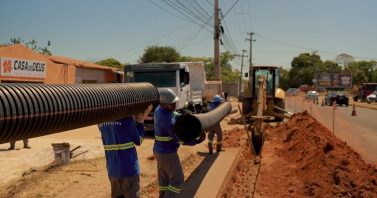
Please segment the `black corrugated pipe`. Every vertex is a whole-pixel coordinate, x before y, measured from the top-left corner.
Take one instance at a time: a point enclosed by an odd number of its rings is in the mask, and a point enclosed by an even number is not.
[[[178,137],[184,142],[192,141],[198,137],[201,133],[201,132],[212,128],[215,124],[219,123],[222,119],[230,113],[232,109],[230,102],[224,102],[217,107],[213,110],[209,112],[201,114],[184,114],[178,117],[175,126],[175,131]]]
[[[87,126],[104,122],[115,120],[142,112],[151,104],[156,105],[159,100],[159,94],[157,88],[148,83],[84,84],[11,84],[0,83],[0,144],[12,141],[41,136]]]

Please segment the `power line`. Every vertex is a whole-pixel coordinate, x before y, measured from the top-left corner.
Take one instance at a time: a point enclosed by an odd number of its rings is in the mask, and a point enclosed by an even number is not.
[[[207,23],[201,26],[196,33],[194,33],[192,37],[185,42],[183,43],[187,43],[187,44],[193,40],[201,31],[202,30],[205,28],[203,27],[212,21],[210,20],[208,20]],[[187,47],[187,45],[182,47],[181,46],[180,50],[186,47]],[[211,19],[213,17],[212,15]]]
[[[180,7],[177,7],[177,5],[169,1],[163,0],[166,4],[178,12],[185,17],[186,17],[186,21],[192,22],[200,26],[203,24],[199,24],[195,19],[196,18],[193,18],[188,14],[182,11]],[[209,32],[213,32],[210,29],[206,28],[205,29]],[[180,16],[179,18],[181,18]]]
[[[179,49],[181,50],[185,48],[193,45],[203,41],[206,40],[212,36],[213,35],[207,35],[207,36],[199,40],[186,45],[187,46],[185,46]]]
[[[208,0],[206,0],[208,4],[210,4],[213,8],[214,4]]]
[[[240,0],[237,0],[225,14],[224,14],[223,18],[227,17],[226,16],[233,8],[239,1]]]
[[[158,7],[164,11],[178,18],[179,18],[188,22],[192,22],[188,20],[173,13],[168,10],[157,4],[151,0],[148,0],[149,2]]]
[[[195,19],[200,21],[204,23],[205,23],[205,20],[199,16],[191,10],[186,6],[180,2],[181,1],[176,0],[177,3],[173,2],[175,1],[166,0],[162,0],[166,3],[171,7],[185,16],[189,18],[194,22],[197,23],[195,20]]]
[[[211,16],[211,14],[207,12],[208,11],[204,9],[197,1],[198,0],[192,0],[194,1],[196,5],[198,5],[199,8],[203,11],[204,11],[204,12],[207,16]]]
[[[177,28],[171,31],[156,38],[149,41],[143,43],[132,48],[115,53],[111,55],[107,56],[101,59],[105,59],[105,58],[118,55],[118,54],[127,53],[144,46],[149,43],[151,43],[166,37],[180,30],[182,30],[188,27],[189,24],[184,24],[184,25]]]

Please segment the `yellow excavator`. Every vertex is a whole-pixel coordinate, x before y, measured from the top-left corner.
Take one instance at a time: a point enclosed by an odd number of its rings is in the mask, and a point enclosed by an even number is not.
[[[251,135],[250,139],[255,156],[260,156],[263,147],[264,137],[264,127],[265,123],[273,121],[281,122],[285,118],[289,118],[288,114],[293,114],[284,110],[284,102],[285,92],[279,86],[279,68],[275,66],[253,66],[249,68],[249,79],[248,83],[244,88],[244,96],[242,99],[242,117],[247,131],[251,131]]]

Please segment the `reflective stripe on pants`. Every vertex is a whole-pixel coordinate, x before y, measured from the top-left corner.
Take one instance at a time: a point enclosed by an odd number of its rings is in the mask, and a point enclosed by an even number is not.
[[[181,191],[181,186],[183,185],[184,181],[183,171],[180,162],[177,152],[171,153],[158,153],[154,152],[154,155],[157,161],[158,176],[159,186],[160,186],[159,195],[160,198],[173,198],[177,196]]]

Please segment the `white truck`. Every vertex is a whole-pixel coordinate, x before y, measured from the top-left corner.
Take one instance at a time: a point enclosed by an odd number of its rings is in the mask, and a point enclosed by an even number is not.
[[[177,111],[184,112],[189,111],[193,113],[200,113],[203,109],[204,97],[206,78],[204,66],[203,62],[180,62],[176,63],[150,63],[127,65],[124,68],[125,73],[124,78],[124,82],[149,82],[159,89],[162,88],[171,88],[176,93],[180,100],[177,104]]]

